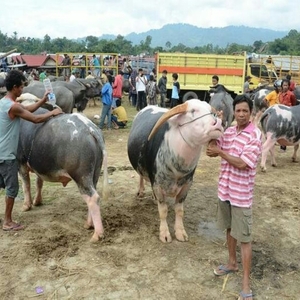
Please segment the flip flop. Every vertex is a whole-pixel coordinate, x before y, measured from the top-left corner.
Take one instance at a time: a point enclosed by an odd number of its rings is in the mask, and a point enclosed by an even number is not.
[[[243,300],[249,298],[253,298],[254,296],[254,295],[250,289],[250,293],[245,293],[242,291],[241,290],[240,295],[238,299],[239,300]]]
[[[219,276],[227,275],[228,274],[238,272],[238,270],[234,270],[226,268],[224,265],[222,265],[218,266],[215,270],[214,268],[214,275]]]
[[[9,226],[5,225],[4,224],[2,228],[3,230],[4,231],[16,231],[23,230],[24,228],[24,226],[20,224],[16,224]]]

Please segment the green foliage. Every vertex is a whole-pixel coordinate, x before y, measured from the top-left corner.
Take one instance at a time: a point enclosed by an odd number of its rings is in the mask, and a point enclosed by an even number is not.
[[[166,51],[171,52],[208,53],[226,54],[230,54],[243,51],[260,53],[288,55],[300,55],[300,33],[293,29],[283,39],[277,39],[268,43],[263,43],[261,40],[255,41],[253,45],[240,45],[236,43],[229,44],[224,48],[210,44],[202,46],[197,46],[193,48],[188,47],[181,43],[177,45],[173,45],[167,40],[162,46],[151,48],[152,36],[149,35],[137,45],[132,45],[132,42],[125,39],[124,36],[119,35],[113,40],[100,39],[94,36],[87,36],[85,40],[77,41],[67,39],[67,37],[52,39],[47,33],[42,40],[28,37],[19,37],[16,31],[10,37],[0,31],[0,48],[3,53],[15,48],[19,49],[16,51],[28,54],[52,53],[63,52],[90,52],[119,53],[122,55],[137,55],[141,53],[145,53],[151,55],[158,51],[162,52]]]
[[[272,42],[269,43],[269,48],[268,46],[269,54],[292,55],[300,55],[300,32],[297,32],[297,30],[290,30],[288,34],[288,35],[281,39],[276,39]]]

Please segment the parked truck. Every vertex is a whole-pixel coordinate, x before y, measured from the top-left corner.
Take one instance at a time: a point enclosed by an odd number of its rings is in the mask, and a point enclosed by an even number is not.
[[[277,73],[278,78],[285,78],[288,74],[291,75],[292,79],[296,84],[300,85],[300,56],[284,55],[273,55],[257,54],[253,54],[253,61],[257,63],[265,63],[268,69],[273,71]]]
[[[205,54],[179,53],[168,53],[158,52],[156,55],[156,61],[157,79],[161,78],[163,70],[167,70],[168,74],[167,97],[170,98],[172,89],[172,74],[177,72],[180,85],[180,97],[182,102],[194,98],[208,101],[209,97],[208,92],[212,83],[212,75],[219,75],[219,83],[224,85],[230,92],[234,96],[243,93],[243,88],[246,76],[251,76],[251,88],[255,88],[260,84],[268,85],[278,78],[275,72],[268,69],[265,63],[258,62],[252,62],[251,57],[249,58],[245,52],[241,54],[231,55]]]

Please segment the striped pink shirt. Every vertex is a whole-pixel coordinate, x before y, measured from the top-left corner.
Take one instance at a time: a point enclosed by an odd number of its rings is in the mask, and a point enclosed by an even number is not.
[[[233,206],[242,207],[251,207],[253,199],[254,180],[256,172],[256,168],[261,152],[262,143],[261,140],[261,131],[250,122],[248,126],[238,134],[236,126],[230,127],[226,130],[224,134],[218,141],[220,147],[231,155],[237,157],[239,157],[249,166],[244,170],[239,169],[231,165],[224,159],[221,160],[221,172],[219,177],[218,196],[221,201],[229,201]]]

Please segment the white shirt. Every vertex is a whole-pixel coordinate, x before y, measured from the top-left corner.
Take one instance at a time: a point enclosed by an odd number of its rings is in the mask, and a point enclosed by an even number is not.
[[[76,78],[74,74],[73,73],[70,77],[69,81],[71,82]]]
[[[146,91],[147,80],[145,76],[139,77],[141,76],[137,76],[136,79],[136,88],[137,92],[142,91]]]

